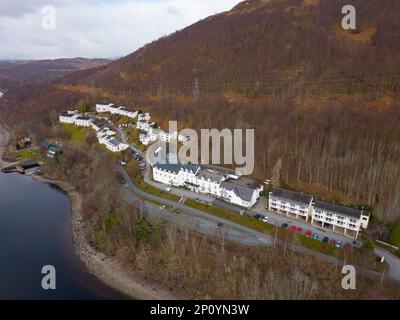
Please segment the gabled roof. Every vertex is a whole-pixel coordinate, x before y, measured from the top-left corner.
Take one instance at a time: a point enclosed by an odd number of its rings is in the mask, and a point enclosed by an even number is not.
[[[348,207],[343,206],[323,201],[319,200],[315,200],[315,208],[324,210],[332,212],[332,213],[353,218],[359,219],[363,213],[362,211]]]
[[[199,168],[199,166],[191,164],[183,164],[185,165],[179,164],[156,164],[153,167],[163,171],[168,171],[176,174],[180,172],[181,170],[185,170],[191,172],[196,173]]]
[[[220,182],[224,179],[224,175],[222,173],[213,171],[211,170],[204,169],[200,169],[197,174],[197,177],[202,178],[207,181],[208,180],[213,181],[211,182],[222,183]]]
[[[272,196],[276,197],[303,204],[309,205],[313,197],[309,195],[301,193],[295,192],[288,190],[275,188],[273,189],[272,190]]]
[[[62,112],[61,115],[61,116],[66,117],[71,117],[75,116],[75,114],[71,112],[65,111],[66,112]]]
[[[232,182],[230,182],[225,181],[221,183],[221,187],[234,192],[238,197],[244,201],[249,202],[252,200],[254,193],[256,190],[251,188],[231,183]]]
[[[76,119],[79,120],[85,120],[86,121],[91,120],[91,117],[87,116],[80,116]]]

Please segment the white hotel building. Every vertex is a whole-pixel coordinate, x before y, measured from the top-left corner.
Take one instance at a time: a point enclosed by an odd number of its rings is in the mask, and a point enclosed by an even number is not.
[[[100,104],[96,104],[96,112],[101,113],[108,113],[115,114],[128,117],[131,118],[136,118],[138,114],[138,111],[134,111],[122,106],[117,106],[111,103],[107,104],[108,103],[98,103]]]
[[[91,127],[92,125],[92,118],[90,117],[79,114],[78,111],[65,111],[67,112],[62,112],[59,116],[59,122],[65,124],[71,124],[82,127]]]
[[[59,121],[60,123],[69,124],[75,124],[75,121],[76,119],[79,115],[78,111],[64,111],[66,112],[62,112],[59,116]]]
[[[314,200],[312,196],[287,190],[274,188],[270,193],[269,198],[269,209],[292,218],[301,219],[319,227],[326,228],[353,238],[357,238],[361,229],[367,229],[369,222],[369,213],[355,209],[319,200]]]
[[[222,167],[219,171],[217,168],[212,169],[202,166],[189,164],[185,165],[177,164],[155,164],[153,167],[153,179],[164,184],[179,187],[185,187],[197,193],[208,194],[245,208],[251,208],[257,201],[264,187],[254,184],[248,185],[241,183],[240,177],[233,174],[226,173]]]
[[[75,124],[76,126],[85,127],[91,127],[92,125],[92,119],[91,117],[80,115],[82,116],[78,116],[75,120]]]

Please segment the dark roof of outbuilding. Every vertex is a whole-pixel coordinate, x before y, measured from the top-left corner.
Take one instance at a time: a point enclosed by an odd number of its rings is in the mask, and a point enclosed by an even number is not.
[[[315,200],[315,208],[317,208],[332,212],[333,213],[341,215],[359,219],[360,218],[362,213],[364,214],[362,211],[352,208],[339,205],[319,200]],[[365,215],[369,215],[366,212]]]
[[[272,190],[272,196],[280,198],[285,199],[299,203],[308,204],[306,205],[310,204],[311,200],[312,200],[312,196],[306,194],[295,192],[288,190],[275,188],[273,189]]]

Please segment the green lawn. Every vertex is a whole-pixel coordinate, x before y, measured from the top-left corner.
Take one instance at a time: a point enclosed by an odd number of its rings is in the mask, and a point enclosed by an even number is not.
[[[311,238],[308,238],[302,235],[298,236],[297,241],[299,243],[303,246],[308,248],[325,254],[332,255],[336,255],[337,253],[340,249],[330,244],[326,244],[320,241],[315,240]]]
[[[135,129],[129,128],[130,129],[125,129],[125,132],[127,136],[127,139],[130,144],[134,144],[136,147],[142,151],[145,151],[146,147],[141,143],[139,139],[140,133],[141,132]]]
[[[27,150],[16,151],[14,154],[15,157],[20,161],[24,161],[28,160],[35,159],[42,161],[46,160],[45,159],[40,151],[41,150],[33,149],[25,149]]]
[[[257,231],[267,233],[271,233],[275,231],[275,226],[265,223],[250,216],[243,216],[238,213],[222,208],[216,206],[199,203],[192,199],[185,200],[185,205],[208,213],[216,216],[236,223]],[[308,238],[302,235],[296,235],[295,241],[301,245],[310,249],[329,255],[336,255],[340,249],[332,245],[323,243],[323,242]],[[179,197],[153,187],[144,182],[140,174],[135,177],[131,177],[134,184],[143,191],[172,201],[179,201]],[[281,240],[287,235],[288,231],[278,227],[278,236]]]
[[[68,132],[69,136],[69,140],[72,144],[76,144],[80,143],[85,142],[86,136],[90,133],[92,129],[90,128],[85,128],[74,126],[76,125],[63,124],[62,127]]]
[[[391,229],[391,234],[390,236],[391,244],[395,246],[400,246],[400,223],[398,222],[394,224]]]
[[[144,182],[144,181],[140,174],[138,174],[134,177],[133,178],[131,174],[130,176],[132,181],[138,188],[147,193],[170,200],[175,201],[179,201],[180,197],[177,196],[169,193],[165,191],[160,190]]]

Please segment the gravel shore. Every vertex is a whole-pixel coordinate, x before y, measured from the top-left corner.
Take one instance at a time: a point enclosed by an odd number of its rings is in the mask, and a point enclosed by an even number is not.
[[[90,246],[85,237],[85,232],[82,220],[82,195],[76,191],[74,187],[65,181],[57,181],[45,178],[44,176],[33,175],[32,178],[39,181],[56,185],[66,193],[70,201],[71,207],[71,220],[73,244],[76,252],[87,268],[89,272],[105,283],[109,286],[119,291],[128,297],[141,300],[168,300],[177,299],[171,293],[161,288],[158,288],[148,283],[133,272],[125,268],[117,261],[110,258]],[[0,121],[0,131],[4,137],[2,143],[0,143],[0,168],[9,164],[1,158],[7,147],[10,137],[10,131]]]

